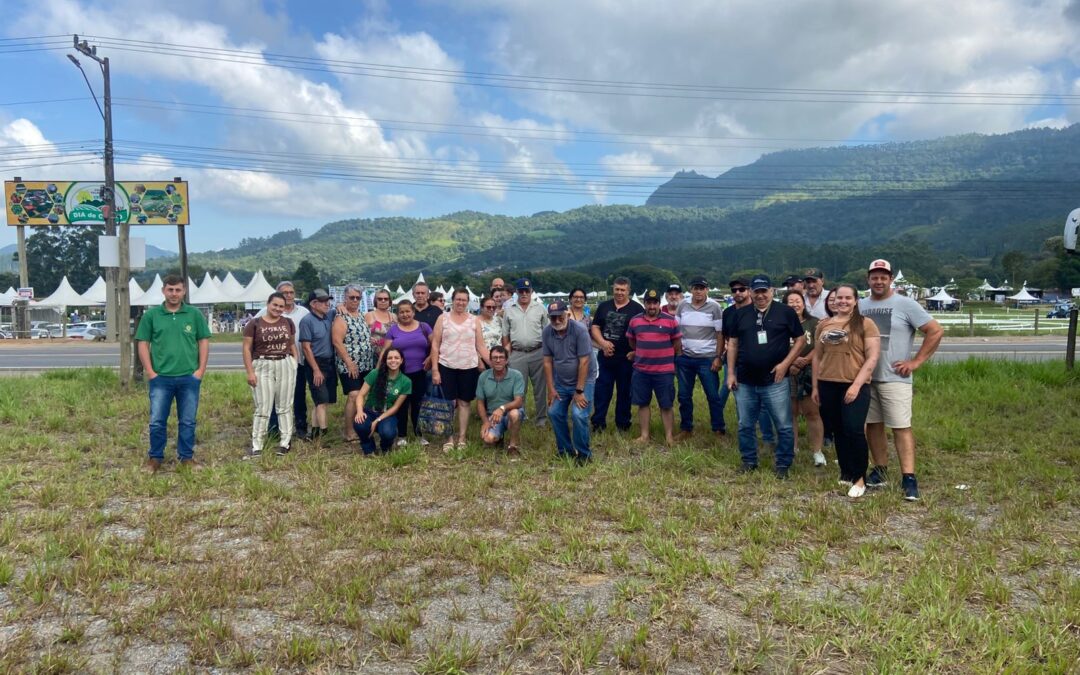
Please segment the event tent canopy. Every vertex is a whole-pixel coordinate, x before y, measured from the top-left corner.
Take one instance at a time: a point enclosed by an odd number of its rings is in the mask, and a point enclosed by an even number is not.
[[[943,287],[939,292],[926,300],[930,301],[939,302],[943,304],[953,304],[957,302],[957,299],[949,295]]]
[[[270,294],[276,291],[266,280],[260,269],[255,275],[241,294],[233,299],[236,302],[249,303],[266,303]]]
[[[56,307],[81,306],[85,304],[82,294],[75,291],[70,284],[66,276],[64,276],[57,288],[52,294],[32,304],[41,307]]]

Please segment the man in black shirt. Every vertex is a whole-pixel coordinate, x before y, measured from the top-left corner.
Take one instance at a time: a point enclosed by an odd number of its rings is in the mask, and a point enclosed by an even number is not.
[[[613,280],[613,299],[600,303],[592,322],[591,333],[593,341],[600,349],[598,356],[598,377],[596,381],[594,396],[594,411],[592,417],[592,428],[595,433],[605,429],[608,410],[614,392],[616,396],[615,423],[617,428],[624,431],[629,430],[631,425],[631,384],[633,365],[629,357],[631,349],[626,334],[630,319],[645,312],[643,306],[630,298],[630,281],[623,276]]]
[[[752,303],[737,310],[725,330],[727,336],[728,386],[735,394],[739,420],[739,445],[742,462],[741,473],[757,470],[757,442],[755,429],[763,404],[776,429],[775,471],[778,478],[785,479],[794,457],[794,438],[789,384],[785,374],[806,343],[795,340],[804,336],[797,313],[785,304],[773,302],[773,289],[769,276],[757,275],[750,282]]]
[[[443,309],[433,304],[429,304],[430,294],[430,290],[426,283],[417,281],[412,290],[414,301],[415,320],[425,323],[433,330],[436,322],[443,313]]]

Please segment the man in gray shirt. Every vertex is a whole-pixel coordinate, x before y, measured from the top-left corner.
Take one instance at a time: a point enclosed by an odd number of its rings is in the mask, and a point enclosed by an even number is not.
[[[866,420],[866,434],[874,466],[866,482],[867,487],[884,487],[887,482],[888,447],[885,426],[891,428],[901,467],[904,498],[910,501],[919,500],[919,493],[915,470],[915,440],[911,425],[912,393],[912,373],[931,357],[941,342],[944,330],[919,304],[910,298],[896,294],[892,288],[893,274],[890,263],[882,258],[871,262],[868,271],[870,296],[859,301],[859,312],[874,321],[881,333],[881,354],[872,376],[870,408]],[[923,332],[923,343],[914,358],[909,358],[916,330]]]
[[[591,461],[590,436],[590,410],[593,398],[595,381],[591,376],[592,343],[588,332],[580,323],[568,320],[566,303],[557,300],[547,308],[551,323],[544,328],[542,340],[543,364],[548,396],[551,403],[548,412],[556,439],[558,456],[572,457],[581,466]],[[572,439],[568,429],[568,412],[573,420],[573,434]]]

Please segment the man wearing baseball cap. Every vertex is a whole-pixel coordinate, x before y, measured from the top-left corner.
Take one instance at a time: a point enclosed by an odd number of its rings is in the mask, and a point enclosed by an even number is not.
[[[591,462],[590,435],[590,411],[594,393],[595,377],[592,371],[592,342],[588,330],[579,322],[569,320],[566,302],[556,301],[551,303],[547,310],[550,322],[543,330],[542,351],[547,392],[550,405],[548,411],[556,441],[558,456],[572,458],[580,465]],[[573,431],[572,437],[568,427],[568,417],[572,419]]]
[[[681,339],[682,335],[675,318],[661,310],[661,296],[655,289],[649,289],[643,297],[645,312],[631,319],[627,332],[633,356],[632,393],[632,403],[638,407],[638,414],[640,434],[636,440],[641,443],[649,442],[651,417],[650,410],[651,399],[655,393],[663,424],[666,443],[670,448],[674,443],[675,358],[682,353]]]
[[[327,434],[327,410],[330,405],[336,403],[337,377],[331,334],[336,312],[330,295],[324,289],[318,288],[308,294],[308,304],[309,314],[301,320],[299,328],[299,337],[305,360],[309,367],[307,371],[314,406],[309,436],[312,441]]]
[[[915,471],[915,440],[911,425],[913,373],[934,354],[943,336],[943,329],[922,306],[912,299],[895,293],[892,287],[893,271],[888,260],[876,259],[867,268],[870,296],[859,301],[859,312],[874,321],[881,333],[881,352],[871,380],[871,399],[866,421],[866,434],[873,465],[865,485],[870,488],[886,487],[888,454],[886,427],[891,428],[902,472],[901,486],[906,500],[915,502],[920,496]],[[916,330],[924,334],[922,344],[914,358],[909,358]]]
[[[711,427],[714,434],[721,436],[726,433],[723,402],[721,398],[719,372],[722,366],[723,337],[722,330],[723,310],[718,302],[708,297],[708,282],[702,275],[690,280],[690,299],[680,304],[675,315],[683,335],[682,342],[683,353],[676,357],[676,372],[680,413],[680,433],[675,437],[677,441],[687,440],[692,437],[694,408],[693,395],[695,380],[700,380],[709,407]]]
[[[810,268],[803,274],[803,281],[805,289],[804,301],[807,313],[821,321],[829,317],[826,309],[827,305],[828,291],[824,291],[824,274],[819,268]]]
[[[684,297],[684,293],[680,284],[676,283],[671,283],[667,288],[665,294],[666,303],[661,310],[674,317],[675,316],[679,306],[683,301]]]
[[[767,275],[756,275],[751,280],[752,303],[736,311],[727,344],[728,386],[735,394],[739,420],[739,447],[743,462],[739,473],[749,473],[758,470],[756,427],[763,403],[776,431],[775,472],[778,478],[786,479],[794,457],[794,438],[789,384],[786,377],[792,362],[797,358],[805,343],[802,326],[794,310],[785,304],[773,302],[773,286]]]
[[[509,367],[518,371],[531,383],[534,401],[534,421],[539,427],[547,423],[547,404],[542,355],[540,351],[543,330],[548,323],[548,315],[542,303],[533,301],[534,290],[530,279],[523,278],[516,281],[517,301],[505,309],[500,321],[502,325],[502,345],[509,353]]]

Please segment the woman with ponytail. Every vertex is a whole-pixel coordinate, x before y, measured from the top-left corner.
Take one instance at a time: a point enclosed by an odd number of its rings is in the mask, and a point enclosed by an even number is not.
[[[385,349],[379,367],[366,375],[358,396],[363,402],[363,406],[357,406],[357,412],[353,421],[353,426],[360,441],[364,455],[373,455],[376,451],[374,435],[379,434],[379,448],[382,453],[387,453],[392,449],[398,430],[397,412],[412,391],[412,381],[402,372],[403,358],[401,351],[392,346]]]

